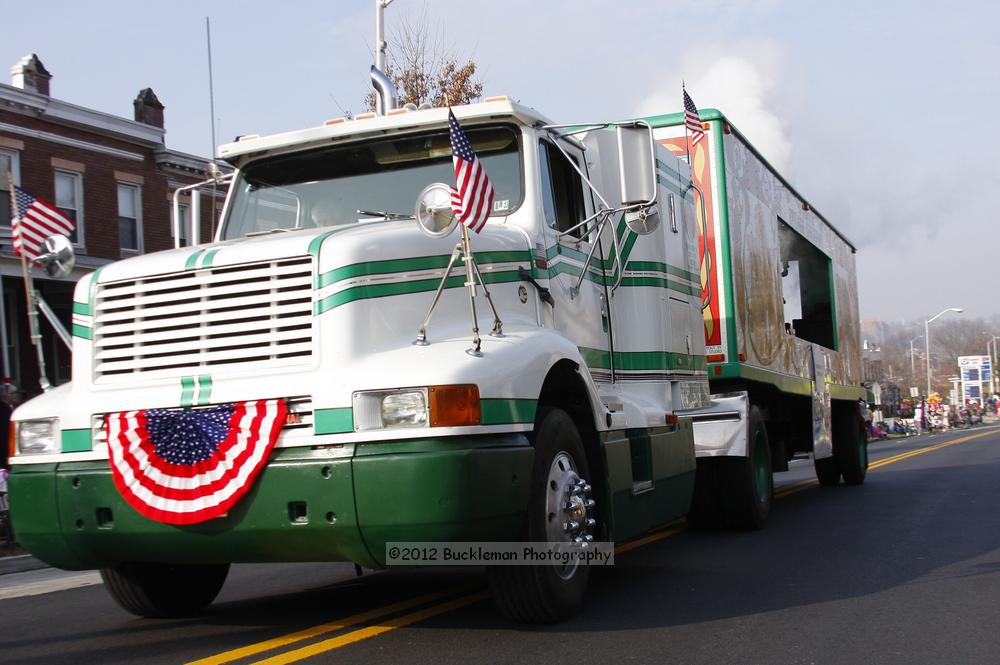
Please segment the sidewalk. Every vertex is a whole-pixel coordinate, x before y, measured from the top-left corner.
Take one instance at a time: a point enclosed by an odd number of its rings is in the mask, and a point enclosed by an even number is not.
[[[27,554],[7,556],[0,557],[0,576],[8,574],[35,570],[49,567],[47,564]]]

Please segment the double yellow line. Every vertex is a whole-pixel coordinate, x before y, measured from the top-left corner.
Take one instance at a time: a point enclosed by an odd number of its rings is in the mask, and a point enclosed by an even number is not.
[[[225,652],[189,663],[188,665],[220,665],[247,658],[296,643],[373,621],[379,622],[347,633],[323,640],[261,660],[254,661],[255,665],[281,665],[295,662],[385,633],[483,600],[491,596],[487,591],[470,591],[470,587],[459,586],[426,594],[292,633]],[[983,437],[995,433],[996,427],[989,430],[895,455],[869,464],[869,471],[910,458]],[[615,548],[615,553],[620,554],[681,533],[685,527],[682,519],[670,523],[661,530]],[[775,498],[780,498],[804,490],[818,483],[814,478],[776,491]],[[425,605],[421,609],[383,621],[377,620]],[[437,604],[431,604],[446,598],[451,598]]]

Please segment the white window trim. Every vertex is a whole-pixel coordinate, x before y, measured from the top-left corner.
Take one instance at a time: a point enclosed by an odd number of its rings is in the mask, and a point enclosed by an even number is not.
[[[136,183],[117,181],[116,192],[116,207],[117,205],[117,199],[118,189],[123,187],[132,190],[134,194],[134,200],[137,248],[126,248],[122,246],[121,238],[119,236],[119,249],[123,255],[135,255],[143,253],[144,249],[143,234],[142,203],[142,198],[141,185]],[[118,216],[121,217],[120,210]]]
[[[190,246],[190,230],[184,222],[184,212],[186,212],[188,217],[188,224],[190,224],[190,204],[182,202],[179,203],[179,207],[182,212],[179,228],[180,228],[180,237],[186,244],[181,246]],[[170,207],[171,213],[170,237],[172,241],[175,241],[174,234],[174,220],[172,202]]]
[[[55,178],[57,174],[65,175],[73,178],[75,190],[75,195],[77,206],[77,217],[76,221],[77,239],[73,246],[78,249],[85,249],[85,222],[83,188],[83,174],[79,172],[62,169],[54,169],[53,178],[53,188],[55,188]],[[54,201],[52,203],[58,208],[58,204]]]
[[[7,148],[0,148],[0,153],[11,158],[11,168],[13,180],[15,186],[20,186],[21,182],[20,177],[20,151]],[[11,220],[7,219],[0,222],[0,237],[7,239],[11,237]],[[6,174],[4,171],[0,176],[3,180],[4,189],[2,194],[9,199],[10,193],[6,189]]]

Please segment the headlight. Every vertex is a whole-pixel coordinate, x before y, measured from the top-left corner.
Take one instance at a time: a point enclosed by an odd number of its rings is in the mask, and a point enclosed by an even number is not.
[[[390,390],[357,392],[353,396],[354,427],[356,431],[385,429],[468,426],[481,424],[481,410],[478,386],[470,385],[433,386]]]
[[[427,393],[425,388],[386,391],[357,392],[353,395],[355,429],[359,431],[377,429],[427,427],[428,422]]]
[[[16,423],[17,429],[17,445],[18,453],[26,455],[50,454],[59,452],[58,439],[59,428],[57,418],[40,419],[20,421]]]

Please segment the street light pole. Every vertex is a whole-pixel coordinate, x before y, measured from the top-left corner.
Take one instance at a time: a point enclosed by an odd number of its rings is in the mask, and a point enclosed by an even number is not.
[[[951,307],[943,310],[929,319],[925,320],[925,348],[927,357],[926,380],[926,397],[929,398],[931,390],[931,375],[930,352],[929,324],[941,316],[949,312],[962,313],[964,309]]]
[[[990,363],[990,396],[991,398],[995,390],[995,383],[994,379],[995,371],[995,362],[994,357],[997,353],[996,340],[999,337],[995,335],[991,335],[991,339],[987,342],[987,353]],[[990,346],[992,343],[992,355],[990,352]]]

